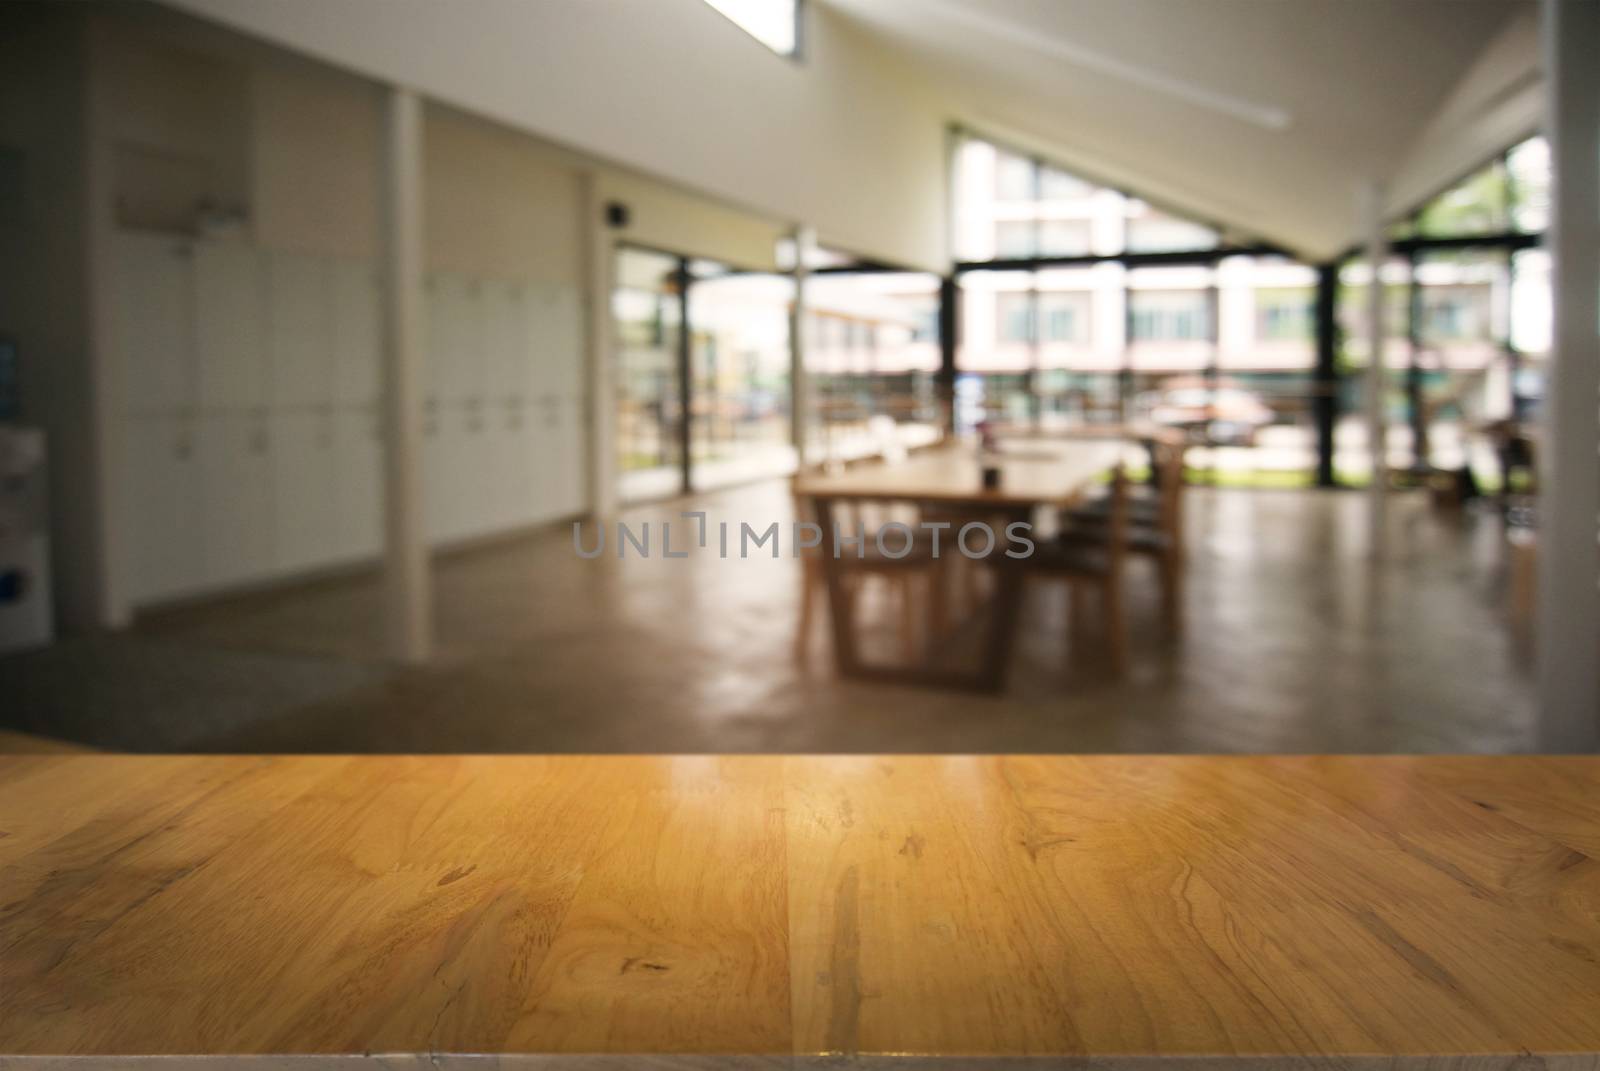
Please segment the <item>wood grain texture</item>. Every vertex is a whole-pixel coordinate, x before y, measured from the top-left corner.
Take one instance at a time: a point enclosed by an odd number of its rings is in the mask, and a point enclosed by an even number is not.
[[[885,1067],[1194,1066],[1506,1068],[1600,1065],[1600,760],[1576,758],[1172,757],[146,757],[44,755],[0,757],[0,1062],[36,1055],[427,1053],[507,1053],[506,1066],[786,1066],[797,1061]]]

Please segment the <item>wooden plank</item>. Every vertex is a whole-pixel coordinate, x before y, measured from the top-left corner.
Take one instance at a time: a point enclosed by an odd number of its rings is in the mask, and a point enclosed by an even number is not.
[[[619,775],[604,804],[608,819],[548,956],[532,978],[508,1046],[511,1051],[782,1053],[790,1052],[783,790],[774,759],[708,756],[620,757],[605,760]]]
[[[802,1062],[905,1067],[1112,1061],[1114,1066],[1597,1067],[1600,1057],[1600,760],[1582,758],[886,756],[828,757],[148,757],[0,756],[0,1064],[35,1055],[418,1053],[581,1054],[580,1066],[611,1068],[645,1056],[688,1068]]]

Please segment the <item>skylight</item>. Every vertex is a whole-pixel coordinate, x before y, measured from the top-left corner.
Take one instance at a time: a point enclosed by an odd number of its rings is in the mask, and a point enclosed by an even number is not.
[[[705,0],[708,4],[771,49],[781,55],[794,56],[799,52],[799,7],[801,0]]]

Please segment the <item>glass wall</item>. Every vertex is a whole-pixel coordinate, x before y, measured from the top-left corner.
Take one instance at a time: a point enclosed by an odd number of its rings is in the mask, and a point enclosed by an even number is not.
[[[1229,457],[1225,451],[1215,460],[1220,467],[1232,462],[1280,481],[1286,473],[1309,476],[1316,466],[1316,440],[1311,402],[1315,396],[1315,269],[1284,257],[1241,256],[1222,259],[1216,269],[1217,361],[1214,438],[1253,446],[1249,457]]]
[[[794,290],[791,276],[740,272],[712,262],[696,261],[690,266],[691,384],[691,488],[702,490],[793,472],[796,461],[791,442],[791,404],[789,319]]]
[[[1483,486],[1496,486],[1500,477],[1493,428],[1533,420],[1541,398],[1550,333],[1548,255],[1540,248],[1511,249],[1490,243],[1480,248],[1420,249],[1408,256],[1397,256],[1384,268],[1387,366],[1392,370],[1385,401],[1390,421],[1388,463],[1402,469],[1418,461],[1435,468],[1471,468]],[[1521,143],[1428,202],[1391,232],[1400,240],[1495,238],[1540,232],[1548,220],[1549,177],[1547,144],[1537,137]],[[1365,369],[1368,266],[1356,261],[1343,270],[1340,315],[1344,336],[1343,363],[1350,370]],[[1359,399],[1338,433],[1342,447],[1361,439]]]
[[[617,282],[612,299],[616,351],[614,369],[616,400],[616,452],[622,499],[639,500],[681,493],[684,489],[681,426],[683,415],[679,366],[680,341],[679,258],[636,249],[620,249],[615,264]]]
[[[809,379],[808,450],[814,459],[846,460],[881,452],[891,443],[908,448],[931,443],[940,435],[940,415],[933,383],[940,364],[938,277],[922,273],[828,271],[807,277],[804,354]]]
[[[1210,469],[1311,471],[1315,440],[1310,424],[1314,271],[1291,261],[1268,257],[1207,258],[1223,242],[1219,230],[981,139],[967,138],[957,152],[958,232],[961,259],[973,262],[1039,257],[1110,256],[1150,253],[1197,253],[1195,263],[1130,268],[1115,259],[1023,271],[975,269],[962,274],[962,336],[958,354],[958,426],[969,429],[980,420],[1058,429],[1093,423],[1151,422],[1188,431]]]
[[[614,364],[619,492],[623,501],[640,501],[792,472],[796,461],[790,441],[791,402],[789,320],[794,286],[789,276],[735,271],[722,264],[634,248],[621,248],[616,257],[617,284],[612,301],[617,350]],[[681,290],[688,286],[689,334],[685,368]],[[690,389],[687,407],[682,394],[685,381]]]

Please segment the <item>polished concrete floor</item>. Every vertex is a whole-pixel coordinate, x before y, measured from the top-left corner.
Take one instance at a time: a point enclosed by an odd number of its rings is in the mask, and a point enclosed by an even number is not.
[[[798,572],[791,559],[660,558],[659,525],[685,507],[759,527],[791,516],[785,486],[771,483],[629,512],[630,524],[651,521],[658,541],[649,560],[579,559],[567,527],[447,557],[435,568],[439,656],[425,669],[392,669],[380,659],[377,581],[365,575],[159,613],[125,634],[71,640],[40,652],[0,659],[1,728],[127,750],[561,752],[996,752],[1507,752],[1531,747],[1532,701],[1525,643],[1505,620],[1498,526],[1489,515],[1435,515],[1417,495],[1395,499],[1384,557],[1375,565],[1367,550],[1364,499],[1357,493],[1193,489],[1188,498],[1191,556],[1183,638],[1169,641],[1158,626],[1153,575],[1142,561],[1132,567],[1134,665],[1122,679],[1106,672],[1093,633],[1068,633],[1063,591],[1046,583],[1030,590],[1012,684],[997,696],[842,682],[833,675],[820,616],[807,659],[794,657]]]

